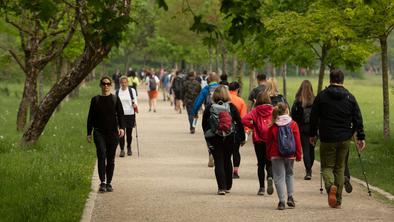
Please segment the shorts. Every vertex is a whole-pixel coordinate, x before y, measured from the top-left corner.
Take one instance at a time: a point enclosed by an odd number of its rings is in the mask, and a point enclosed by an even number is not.
[[[149,100],[150,99],[156,99],[158,95],[158,91],[156,90],[150,90],[152,91],[148,91]]]

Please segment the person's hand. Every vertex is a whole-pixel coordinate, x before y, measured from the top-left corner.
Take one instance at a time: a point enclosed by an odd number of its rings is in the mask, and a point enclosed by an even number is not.
[[[122,129],[118,129],[118,133],[119,137],[123,137],[124,135],[124,130]]]
[[[357,140],[356,143],[356,147],[359,153],[360,153],[364,150],[365,146],[366,145],[365,140]]]
[[[309,143],[313,145],[314,147],[316,145],[317,137],[316,136],[314,137],[309,137]]]
[[[88,135],[87,137],[87,141],[88,143],[92,143],[92,135]]]
[[[246,143],[246,139],[244,142],[243,140],[240,144],[240,146],[244,146]]]

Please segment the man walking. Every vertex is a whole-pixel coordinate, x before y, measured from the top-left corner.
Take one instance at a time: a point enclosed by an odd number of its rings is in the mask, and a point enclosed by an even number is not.
[[[258,73],[256,77],[258,85],[258,86],[253,89],[250,93],[248,97],[248,113],[251,109],[252,110],[253,107],[257,97],[260,92],[265,91],[266,87],[266,85],[267,79],[266,81],[267,76],[264,74],[262,73]]]
[[[321,168],[326,190],[328,194],[328,203],[331,208],[340,208],[342,201],[342,193],[344,182],[344,172],[346,156],[350,146],[350,142],[355,132],[357,137],[356,146],[360,153],[365,147],[365,136],[363,128],[363,122],[361,113],[355,97],[343,86],[344,79],[344,75],[341,70],[337,69],[330,72],[330,85],[316,96],[312,107],[310,121],[310,142],[315,145],[317,138],[317,132],[319,129],[320,141],[320,148]]]

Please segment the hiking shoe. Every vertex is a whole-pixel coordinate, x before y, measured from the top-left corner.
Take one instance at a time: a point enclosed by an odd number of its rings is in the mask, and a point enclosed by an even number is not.
[[[122,149],[120,152],[119,158],[120,157],[124,157],[125,155],[125,151]]]
[[[99,192],[102,193],[107,191],[106,186],[106,184],[104,183],[100,183],[99,188]]]
[[[217,195],[225,195],[226,193],[226,191],[224,190],[218,190]]]
[[[289,197],[288,197],[287,201],[287,205],[290,207],[294,208],[295,207],[295,203],[293,197],[291,196]]]
[[[335,208],[340,209],[341,209],[341,202],[338,202],[338,200],[335,206]]]
[[[350,182],[350,178],[346,177],[345,178],[345,183],[344,181],[345,190],[347,193],[351,193],[353,189],[352,184]]]
[[[108,192],[112,192],[113,190],[113,189],[111,184],[107,184],[106,187],[106,191]]]
[[[195,133],[195,127],[191,127],[190,129],[190,133],[193,134]]]
[[[264,187],[260,187],[258,191],[257,195],[259,195],[263,196],[265,193],[265,188]]]
[[[230,189],[226,190],[225,189],[225,193],[230,193]]]
[[[233,175],[233,179],[239,179],[240,178],[238,173],[236,172],[234,172]]]
[[[128,147],[127,150],[127,155],[130,156],[132,155],[132,152],[131,147]]]
[[[213,156],[211,153],[209,156],[208,167],[214,167],[214,161]]]
[[[273,193],[273,179],[272,177],[268,177],[267,182],[267,193],[270,195],[274,194]]]
[[[281,202],[279,202],[278,205],[277,209],[280,210],[284,210],[285,208],[285,203]]]
[[[337,202],[336,195],[337,191],[337,187],[335,185],[331,185],[328,195],[328,205],[333,208],[335,208]]]

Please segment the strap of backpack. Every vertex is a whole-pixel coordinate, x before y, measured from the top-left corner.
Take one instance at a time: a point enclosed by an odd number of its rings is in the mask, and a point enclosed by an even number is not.
[[[132,103],[133,105],[134,103],[134,97],[132,91],[132,89],[129,85],[128,89]]]

